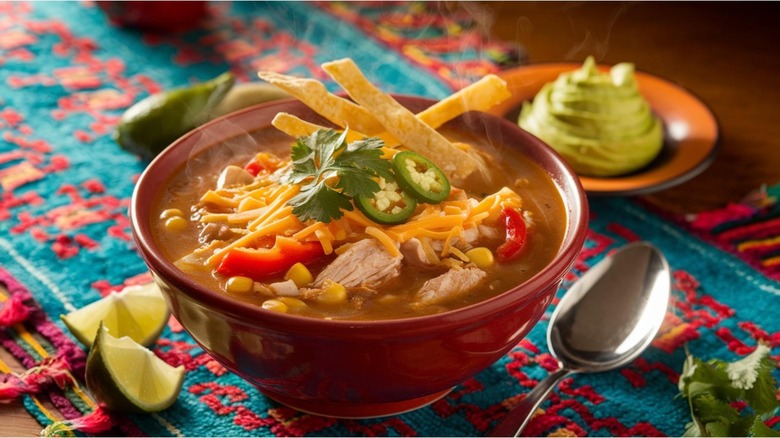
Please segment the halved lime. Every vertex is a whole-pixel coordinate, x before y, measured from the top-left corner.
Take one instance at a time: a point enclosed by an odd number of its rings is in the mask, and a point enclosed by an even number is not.
[[[85,346],[90,347],[96,335],[101,320],[112,335],[117,337],[128,336],[144,346],[148,346],[155,342],[165,327],[169,318],[169,310],[160,290],[154,282],[140,286],[130,286],[117,293],[110,294],[99,300],[72,312],[60,317],[74,336]]]
[[[101,323],[87,360],[85,376],[88,389],[99,402],[108,409],[119,412],[132,412],[139,413],[160,411],[169,407],[177,400],[184,378],[185,371],[183,366],[173,367],[169,365],[150,350],[127,337],[118,338],[111,336]]]

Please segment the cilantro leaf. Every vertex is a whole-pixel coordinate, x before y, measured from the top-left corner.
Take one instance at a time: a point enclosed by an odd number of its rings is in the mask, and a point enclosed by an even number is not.
[[[699,422],[691,421],[686,424],[684,433],[680,436],[685,437],[699,437],[703,436],[703,432],[702,434],[701,429]]]
[[[348,163],[352,167],[371,172],[386,179],[392,179],[392,175],[390,172],[392,166],[390,161],[381,158],[383,153],[381,149],[384,145],[383,141],[377,138],[368,138],[350,143],[347,148],[337,159],[338,163]]]
[[[703,424],[708,436],[745,436],[747,429],[739,430],[744,428],[738,426],[740,415],[738,411],[728,403],[715,397],[712,393],[701,393],[692,400],[692,408],[701,424]],[[732,431],[732,427],[737,430]]]
[[[322,218],[338,219],[343,216],[342,210],[352,211],[354,207],[349,197],[329,187],[323,181],[317,184],[307,186],[287,203],[293,207],[292,211],[302,222],[311,219],[322,221]]]
[[[365,179],[363,176],[366,171],[347,167],[345,167],[338,170],[339,179],[334,188],[342,189],[342,193],[352,197],[364,196],[369,197],[380,190],[380,187],[378,183],[372,179]]]
[[[292,148],[292,157],[294,165],[290,173],[287,174],[283,181],[287,183],[297,184],[315,175],[317,170],[314,158],[314,152],[305,141],[298,139]]]
[[[752,353],[739,360],[730,363],[716,358],[705,362],[688,354],[680,378],[679,386],[682,396],[688,399],[693,421],[687,424],[684,436],[771,436],[779,434],[764,424],[762,419],[771,416],[780,405],[775,395],[777,385],[773,376],[775,365],[769,356],[770,348],[762,343]],[[747,408],[737,410],[735,402],[747,403]]]
[[[712,360],[708,362],[689,356],[690,360],[692,364],[690,373],[686,375],[685,372],[681,377],[683,395],[689,397],[695,397],[703,393],[712,393],[721,399],[732,400],[740,399],[741,391],[735,388],[731,385],[731,381],[725,369],[725,363],[718,360]]]
[[[383,159],[381,148],[384,144],[379,138],[370,138],[350,143],[346,148],[336,159],[333,167],[337,172],[340,178],[336,186],[349,196],[354,197],[362,196],[369,197],[380,190],[380,186],[372,177],[377,176],[392,180],[390,170],[392,166],[390,161]],[[369,175],[373,176],[365,178]]]
[[[318,163],[319,168],[323,171],[333,164],[336,152],[345,148],[345,142],[347,131],[346,129],[343,133],[339,133],[333,130],[322,130],[320,129],[310,136],[310,147],[315,151],[315,155]]]
[[[383,158],[381,149],[384,144],[379,138],[372,138],[346,143],[347,130],[341,133],[333,130],[325,130],[319,129],[310,136],[298,138],[292,148],[293,165],[291,171],[283,178],[283,182],[301,185],[301,191],[287,203],[293,207],[293,213],[302,221],[311,219],[327,223],[343,216],[342,210],[353,211],[352,197],[361,196],[372,196],[381,189],[375,178],[390,176],[391,163]]]
[[[298,184],[310,178],[316,183],[320,181],[320,169],[324,169],[331,165],[333,161],[333,154],[344,141],[344,135],[332,130],[319,130],[309,136],[298,138],[292,147],[291,156],[293,163],[292,171],[287,175],[284,181],[288,183]]]
[[[743,397],[756,412],[765,413],[774,411],[780,404],[775,396],[775,383],[772,373],[775,367],[774,363],[769,357],[770,348],[762,343],[753,352],[741,360],[728,364],[727,371],[733,382],[733,386],[744,390]]]
[[[752,436],[757,437],[780,437],[780,432],[770,428],[766,425],[760,417],[757,417],[752,427],[750,432]]]

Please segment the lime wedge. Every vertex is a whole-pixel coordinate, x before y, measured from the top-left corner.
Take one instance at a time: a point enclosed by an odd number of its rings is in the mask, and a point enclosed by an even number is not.
[[[211,112],[222,100],[235,83],[235,78],[229,71],[207,81],[154,94],[129,107],[122,116],[114,133],[114,138],[123,149],[137,154],[147,160],[151,159],[182,135],[209,120]]]
[[[165,327],[169,318],[169,310],[161,293],[155,282],[140,286],[130,286],[117,293],[112,293],[101,299],[77,310],[60,317],[74,336],[87,347],[91,347],[101,320],[112,335],[119,337],[128,336],[144,346],[148,346],[155,342]]]
[[[151,351],[128,337],[117,338],[110,335],[101,323],[87,360],[85,376],[87,387],[94,397],[108,409],[119,412],[132,412],[137,413],[156,412],[167,408],[175,402],[178,396],[184,379],[185,371],[183,366],[175,367],[170,366]]]

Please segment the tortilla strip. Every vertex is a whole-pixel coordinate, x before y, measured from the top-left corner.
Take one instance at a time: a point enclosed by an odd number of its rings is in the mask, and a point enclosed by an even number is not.
[[[316,131],[320,129],[332,129],[315,124],[301,119],[294,115],[285,112],[281,112],[276,115],[272,121],[272,125],[278,129],[294,138],[311,135]],[[345,140],[349,143],[356,141],[366,139],[366,135],[353,129],[349,129]],[[374,136],[384,141],[386,145],[390,142],[398,142],[391,136],[385,133]]]
[[[295,77],[268,71],[259,71],[256,75],[267,82],[272,84],[300,100],[314,111],[333,123],[342,127],[349,127],[370,136],[382,133],[385,129],[371,114],[368,110],[348,100],[329,93],[323,83],[313,79]]]
[[[346,91],[355,102],[372,111],[375,118],[384,126],[387,131],[409,149],[426,156],[438,165],[449,176],[461,182],[479,168],[479,162],[466,152],[454,146],[442,135],[422,121],[402,105],[370,83],[352,60],[347,58],[322,64],[322,68]]]
[[[435,130],[448,121],[468,111],[485,111],[497,105],[510,97],[512,93],[508,90],[506,81],[494,74],[490,74],[473,83],[417,114],[417,118],[424,122]]]
[[[272,121],[272,126],[294,138],[309,136],[319,129],[327,129],[325,127],[308,122],[288,113],[282,112],[276,114],[276,115]]]

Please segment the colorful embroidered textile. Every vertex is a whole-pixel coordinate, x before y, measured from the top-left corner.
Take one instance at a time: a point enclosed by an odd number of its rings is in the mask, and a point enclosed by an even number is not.
[[[724,208],[700,214],[686,220],[693,232],[717,246],[738,256],[769,277],[780,281],[780,201],[780,186],[764,187],[747,196],[741,203],[728,205]]]
[[[101,11],[92,3],[4,2],[0,4],[0,281],[0,306],[14,295],[33,310],[24,320],[0,329],[0,344],[29,369],[48,357],[65,358],[74,376],[82,383],[86,352],[67,332],[58,317],[127,285],[150,280],[144,264],[135,251],[126,212],[134,182],[145,164],[120,148],[109,136],[123,110],[147,94],[210,78],[230,68],[242,81],[254,80],[255,70],[267,69],[328,79],[318,67],[324,61],[350,56],[386,91],[440,98],[476,78],[522,61],[522,50],[483,39],[483,27],[462,13],[444,14],[443,3],[350,3],[346,4],[218,2],[210,4],[211,18],[198,29],[176,36],[143,34],[109,25]],[[778,247],[777,205],[767,201],[687,218],[668,218],[630,199],[592,198],[592,219],[587,244],[559,295],[583,272],[614,248],[636,239],[650,240],[666,253],[675,275],[674,299],[661,335],[641,358],[617,372],[577,376],[563,381],[525,431],[525,435],[621,435],[642,436],[681,435],[689,418],[687,402],[675,396],[686,344],[697,357],[733,359],[752,350],[759,339],[772,345],[775,360],[780,352],[780,286],[777,268]],[[172,365],[184,365],[188,372],[179,400],[169,409],[154,415],[117,416],[111,435],[156,436],[337,436],[360,435],[478,436],[487,433],[516,401],[556,366],[546,347],[544,320],[509,354],[432,405],[407,414],[368,420],[339,420],[303,414],[270,401],[203,352],[173,318],[153,350]],[[25,407],[45,426],[61,418],[73,419],[94,411],[94,403],[81,384],[24,396]],[[777,429],[780,416],[767,421]],[[0,372],[8,373],[8,367],[0,362]]]

